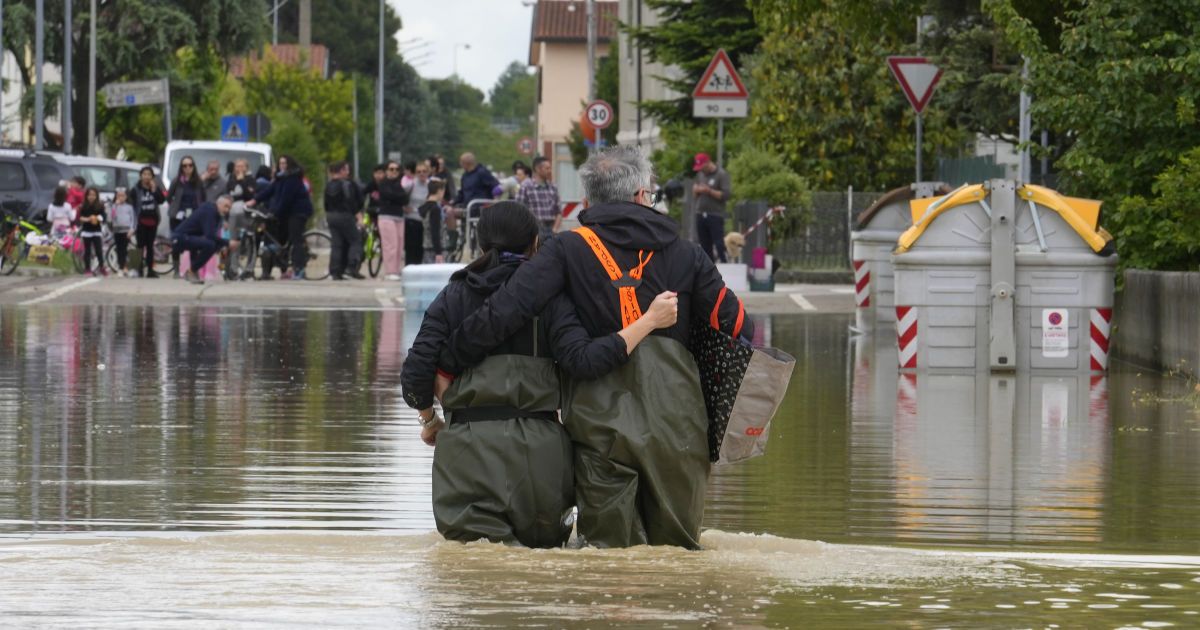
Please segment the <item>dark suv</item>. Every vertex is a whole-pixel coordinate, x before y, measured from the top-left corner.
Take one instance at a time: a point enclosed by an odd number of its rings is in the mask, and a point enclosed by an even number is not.
[[[0,149],[0,206],[5,211],[28,219],[44,213],[52,199],[55,188],[74,174],[70,169],[50,157],[19,149]]]

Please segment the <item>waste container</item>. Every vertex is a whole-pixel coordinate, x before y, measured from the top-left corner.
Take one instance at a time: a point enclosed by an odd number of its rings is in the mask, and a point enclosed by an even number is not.
[[[851,259],[854,271],[856,312],[854,333],[871,334],[878,330],[890,331],[895,322],[892,256],[898,238],[913,222],[909,202],[914,199],[922,199],[951,192],[944,182],[920,182],[888,192],[856,217],[851,235],[852,253]]]
[[[404,297],[403,344],[404,350],[411,347],[426,311],[432,302],[448,283],[452,274],[466,265],[456,263],[409,265],[403,269],[402,286]]]
[[[913,225],[900,236],[892,259],[895,276],[895,301],[899,364],[902,369],[946,368],[1000,371],[1033,368],[1099,372],[1106,371],[1116,260],[1111,236],[1098,226],[1100,201],[1064,197],[1051,189],[1006,180],[991,180],[985,184],[966,185],[944,196],[910,201]]]

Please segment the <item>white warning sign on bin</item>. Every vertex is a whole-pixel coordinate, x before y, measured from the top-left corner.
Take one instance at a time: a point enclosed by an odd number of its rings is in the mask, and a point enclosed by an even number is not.
[[[1065,358],[1069,356],[1069,321],[1067,309],[1043,309],[1042,316],[1042,353],[1044,358]]]

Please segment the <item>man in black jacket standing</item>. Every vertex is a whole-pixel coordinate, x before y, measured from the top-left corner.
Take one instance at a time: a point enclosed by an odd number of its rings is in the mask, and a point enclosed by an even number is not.
[[[728,291],[712,260],[695,244],[678,238],[678,225],[652,208],[653,173],[647,157],[636,147],[619,146],[593,156],[580,170],[588,208],[579,216],[584,228],[549,241],[452,334],[437,366],[442,377],[451,377],[480,362],[490,351],[542,310],[557,294],[564,293],[573,301],[584,327],[593,337],[614,333],[662,291],[678,292],[678,319],[675,326],[654,332],[622,368],[594,381],[564,381],[563,420],[575,446],[576,494],[580,512],[578,531],[587,543],[606,548],[658,543],[698,549],[708,472],[707,419],[697,368],[687,348],[693,318],[715,324],[730,335],[744,315],[740,301]],[[754,334],[748,321],[744,335]]]
[[[362,252],[361,236],[358,228],[364,201],[362,191],[350,176],[350,166],[345,160],[329,165],[329,181],[325,189],[324,198],[326,218],[332,241],[332,249],[330,263],[330,273],[333,280],[337,281],[344,280],[344,274],[359,279],[364,278],[358,270]]]

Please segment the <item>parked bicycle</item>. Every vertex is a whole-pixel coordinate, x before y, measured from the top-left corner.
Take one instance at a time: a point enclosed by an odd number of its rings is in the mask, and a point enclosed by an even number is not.
[[[377,277],[382,265],[382,253],[380,236],[377,222],[368,215],[364,215],[363,224],[364,228],[363,251],[363,257],[367,264],[369,273],[372,278]]]
[[[27,238],[29,234],[44,235],[44,231],[35,224],[7,211],[3,211],[2,224],[0,231],[0,275],[11,275],[25,258],[28,253],[29,247]]]
[[[252,222],[252,228],[241,232],[237,251],[230,253],[236,257],[235,265],[238,270],[254,270],[255,263],[264,256],[270,255],[275,261],[291,261],[291,244],[280,243],[267,227],[277,218],[252,208],[247,208],[245,212]],[[307,255],[307,264],[305,270],[305,278],[311,280],[322,280],[329,277],[329,263],[332,252],[332,240],[328,233],[317,229],[304,232],[301,246],[305,248]],[[263,279],[262,269],[254,271],[256,279]]]

